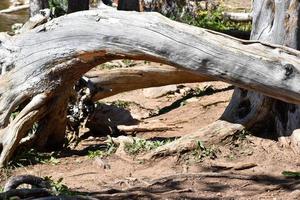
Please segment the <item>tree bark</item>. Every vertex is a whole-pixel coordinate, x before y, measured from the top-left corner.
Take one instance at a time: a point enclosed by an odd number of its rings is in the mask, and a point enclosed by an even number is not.
[[[48,0],[30,0],[29,6],[30,10],[30,16],[32,17],[37,14],[38,14],[40,10],[44,9],[49,8],[49,5]]]
[[[279,140],[285,145],[289,145],[291,141],[296,141],[292,138],[297,136],[297,130],[300,126],[300,110],[298,105],[284,102],[265,96],[259,93],[236,88],[231,101],[222,118],[225,120],[245,125],[248,128],[252,128],[255,132],[266,133],[262,136]],[[300,41],[299,40],[299,1],[295,0],[283,1],[269,0],[265,1],[255,0],[253,3],[253,28],[251,36],[251,40],[258,40],[264,42],[268,42],[276,44],[283,45],[299,50]],[[287,65],[286,67],[287,73],[292,72],[294,70]],[[289,79],[287,79],[281,83],[284,84]]]
[[[59,113],[63,117],[69,96],[69,92],[77,80],[90,69],[98,65],[114,59],[132,59],[153,61],[174,66],[181,69],[186,69],[202,76],[231,83],[243,88],[258,91],[266,95],[291,103],[300,103],[300,94],[297,84],[300,80],[300,53],[290,48],[254,41],[245,41],[231,38],[222,34],[175,22],[155,13],[118,12],[107,9],[84,12],[80,12],[57,18],[30,31],[13,37],[0,35],[0,69],[2,73],[0,77],[0,141],[1,145],[0,166],[5,165],[11,157],[22,139],[35,122],[39,122],[40,128],[49,127],[56,122],[53,115]],[[28,102],[20,112],[15,119],[10,119],[11,114],[24,102]],[[242,112],[244,106],[251,100],[241,103],[239,113],[244,115],[248,107]],[[52,140],[57,129],[52,129],[51,135],[46,136]],[[257,121],[261,115],[256,114],[251,116]],[[40,136],[47,135],[47,132],[39,132]],[[64,129],[63,121],[61,126],[60,130]],[[241,117],[237,121],[245,120]],[[244,92],[240,95],[244,97]]]
[[[192,71],[188,71],[165,65],[160,66],[139,66],[127,68],[122,68],[109,70],[95,71],[89,72],[84,75],[88,80],[87,80],[90,91],[91,91],[91,100],[96,101],[116,94],[124,92],[143,88],[163,86],[173,84],[187,83],[202,82],[211,81],[215,80],[209,77],[208,77],[193,73]],[[92,84],[89,87],[88,83]]]

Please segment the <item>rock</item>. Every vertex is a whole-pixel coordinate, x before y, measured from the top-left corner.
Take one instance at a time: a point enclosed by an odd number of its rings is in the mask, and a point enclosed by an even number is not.
[[[187,103],[198,102],[200,100],[196,97],[193,97],[186,100]]]
[[[177,91],[177,86],[175,85],[169,85],[167,86],[158,87],[148,88],[143,90],[143,93],[145,97],[154,99],[157,98],[161,97],[174,92]]]
[[[300,131],[299,129],[295,129],[297,130],[294,130],[291,136],[291,146],[294,151],[298,153],[300,152]]]

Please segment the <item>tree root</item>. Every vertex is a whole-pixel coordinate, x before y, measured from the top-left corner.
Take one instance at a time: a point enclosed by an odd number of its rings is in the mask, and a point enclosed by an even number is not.
[[[172,142],[166,144],[155,149],[144,155],[138,156],[138,159],[145,160],[156,159],[154,158],[171,155],[194,150],[198,148],[198,141],[204,142],[204,143],[209,145],[216,144],[220,143],[224,141],[229,137],[234,135],[239,132],[244,131],[245,127],[239,124],[235,124],[221,120],[219,120],[211,124],[206,127],[202,128],[194,133],[186,135]],[[121,136],[117,138],[113,138],[113,142],[120,146],[117,148],[116,154],[123,158],[127,158],[128,156],[124,149],[125,145],[129,143],[133,143],[134,139],[131,137]]]
[[[184,152],[193,150],[197,148],[197,141],[201,141],[207,144],[215,144],[219,143],[223,141],[227,138],[245,129],[241,124],[235,124],[220,120],[219,120],[211,124],[206,127],[202,128],[194,133],[186,135],[170,143],[164,145],[140,157],[139,159],[147,159],[145,160],[153,159],[157,157],[165,156]]]
[[[55,196],[51,190],[51,184],[46,180],[42,178],[36,176],[30,175],[19,175],[21,176],[16,176],[9,179],[5,185],[3,193],[0,193],[0,199],[6,200],[11,199],[37,199],[37,198],[41,200],[69,200],[76,199],[81,200],[79,199],[86,200],[93,200],[95,199],[91,197],[75,196],[69,197],[71,196],[62,196],[64,195]],[[26,189],[18,189],[18,187],[23,184],[27,184],[35,187],[36,188]]]
[[[170,130],[174,130],[182,128],[181,126],[171,125],[166,124],[162,123],[154,123],[154,124],[150,122],[150,123],[145,124],[143,123],[136,125],[118,125],[117,127],[119,131],[126,132],[126,134],[130,135],[134,133],[141,132],[161,132]]]
[[[17,116],[6,128],[1,130],[0,134],[1,138],[0,139],[2,150],[0,157],[0,168],[7,164],[21,140],[25,135],[31,128],[34,122],[35,122],[40,118],[46,113],[46,109],[45,102],[49,95],[44,93],[35,96],[23,109]]]
[[[16,176],[9,179],[6,183],[4,187],[4,192],[11,191],[9,190],[17,189],[20,185],[25,184],[33,185],[34,186],[40,188],[49,188],[50,186],[48,182],[41,178],[36,176],[30,175],[19,175],[21,176]]]

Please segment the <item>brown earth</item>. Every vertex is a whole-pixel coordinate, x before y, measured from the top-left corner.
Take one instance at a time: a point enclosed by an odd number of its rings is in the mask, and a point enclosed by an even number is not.
[[[72,151],[62,151],[57,158],[59,163],[38,164],[21,167],[6,172],[2,177],[3,184],[8,176],[23,174],[31,174],[43,177],[50,175],[54,181],[62,177],[64,182],[71,190],[85,192],[100,199],[238,199],[298,199],[300,194],[300,180],[285,178],[281,173],[285,171],[300,171],[300,161],[299,156],[289,149],[280,147],[276,141],[257,137],[248,134],[238,136],[223,143],[208,147],[214,150],[216,156],[209,155],[200,158],[192,153],[171,156],[149,161],[139,160],[129,155],[125,156],[113,155],[103,158],[97,157],[92,159],[88,155],[88,150],[98,149],[103,143],[103,137],[90,137],[84,140]],[[182,105],[164,114],[142,120],[151,123],[158,121],[165,124],[176,124],[177,128],[171,131],[138,133],[138,136],[144,138],[162,138],[177,137],[191,133],[218,119],[224,110],[230,98],[232,91],[228,84],[217,82],[194,84],[185,84],[185,89],[192,88],[198,88],[202,89],[209,86],[215,90],[213,94],[186,99]],[[135,108],[137,104],[144,109],[143,113],[167,106],[184,96],[183,87],[179,91],[156,99],[145,98],[142,90],[132,91],[102,100],[106,102],[111,102],[116,100],[137,103],[125,108],[131,110],[136,117],[141,112]],[[115,193],[114,198],[103,195],[109,191]]]
[[[24,174],[31,174],[43,177],[50,175],[54,181],[63,178],[63,183],[68,186],[71,190],[85,192],[89,195],[101,199],[278,199],[300,199],[300,183],[298,179],[283,177],[282,171],[300,171],[300,157],[290,149],[279,145],[277,141],[270,139],[258,137],[254,134],[242,133],[222,143],[205,147],[215,153],[199,157],[199,152],[192,152],[159,158],[155,160],[140,160],[133,156],[128,155],[122,156],[114,154],[110,156],[101,158],[100,157],[90,158],[88,151],[92,151],[102,148],[105,138],[101,132],[81,141],[75,149],[60,152],[53,161],[3,170],[0,177],[2,186],[10,176]],[[149,124],[159,123],[174,126],[174,130],[137,133],[136,136],[147,139],[168,138],[175,138],[192,133],[202,127],[206,126],[219,118],[228,104],[233,90],[228,84],[217,82],[207,82],[209,83],[185,84],[174,92],[159,98],[146,98],[142,89],[117,95],[103,100],[107,102],[127,102],[126,108],[121,108],[125,114],[118,114],[119,124],[127,123],[129,119],[135,118]],[[192,89],[201,91],[208,87],[214,89],[203,93],[197,97],[185,98],[188,91]],[[225,4],[233,7],[249,7],[250,1],[232,1]],[[172,109],[168,109],[166,113],[152,116],[152,114],[173,104]],[[173,105],[177,101],[177,107]]]

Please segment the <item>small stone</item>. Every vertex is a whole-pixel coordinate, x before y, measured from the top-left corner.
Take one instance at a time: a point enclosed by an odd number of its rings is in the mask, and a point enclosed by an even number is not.
[[[177,86],[175,85],[170,85],[166,86],[158,87],[148,88],[143,90],[143,93],[145,97],[154,99],[157,98],[164,96],[168,94],[173,93],[177,91]]]

